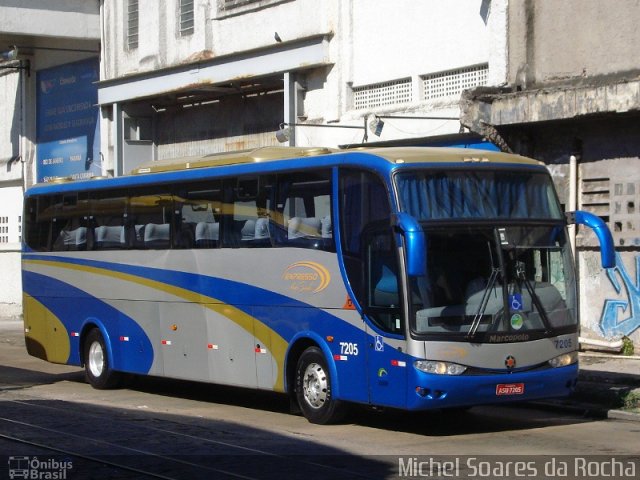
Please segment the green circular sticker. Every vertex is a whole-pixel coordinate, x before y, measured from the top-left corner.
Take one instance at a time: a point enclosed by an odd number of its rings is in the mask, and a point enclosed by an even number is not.
[[[517,314],[512,315],[510,320],[511,326],[513,329],[517,330],[521,329],[524,323],[524,319],[521,314],[515,313]]]

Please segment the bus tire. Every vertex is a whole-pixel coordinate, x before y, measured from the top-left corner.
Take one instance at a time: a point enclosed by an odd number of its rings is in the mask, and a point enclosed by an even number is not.
[[[100,331],[96,327],[87,334],[84,343],[84,358],[85,375],[88,382],[93,388],[100,389],[108,389],[117,387],[120,383],[122,379],[122,374],[111,369],[111,361],[109,358],[104,339]]]
[[[321,350],[314,346],[306,349],[300,357],[297,364],[295,381],[297,402],[303,414],[311,423],[320,424],[336,423],[342,419],[346,412],[346,405],[340,401],[334,400],[332,394],[330,373],[324,356]]]

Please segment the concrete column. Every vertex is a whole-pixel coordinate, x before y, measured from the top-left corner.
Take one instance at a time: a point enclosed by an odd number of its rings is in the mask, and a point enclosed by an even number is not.
[[[297,117],[297,96],[295,74],[291,72],[286,72],[284,75],[284,122],[286,123],[295,124]],[[290,135],[287,144],[289,146],[296,146],[295,130],[295,126],[291,125],[289,128]]]
[[[122,176],[124,168],[123,149],[123,115],[121,103],[115,103],[112,105],[113,111],[113,151],[114,157],[113,161],[114,171],[114,176]]]

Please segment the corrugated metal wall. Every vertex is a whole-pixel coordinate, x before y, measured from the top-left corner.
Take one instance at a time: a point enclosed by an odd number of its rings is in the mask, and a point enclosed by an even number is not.
[[[156,134],[157,158],[161,159],[204,154],[274,145],[279,145],[274,135],[283,119],[283,92],[248,96],[227,96],[215,102],[173,107],[159,113],[156,118]]]

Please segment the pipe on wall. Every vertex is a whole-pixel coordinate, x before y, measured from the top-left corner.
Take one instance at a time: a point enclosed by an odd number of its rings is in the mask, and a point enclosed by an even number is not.
[[[570,155],[569,160],[569,190],[567,211],[574,212],[577,210],[577,197],[578,193],[577,184],[578,179],[577,176],[577,155]],[[574,261],[577,260],[576,249],[576,233],[577,225],[568,225],[571,250],[574,256]]]

